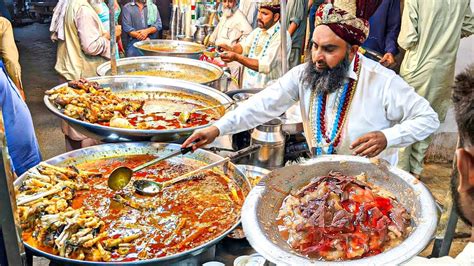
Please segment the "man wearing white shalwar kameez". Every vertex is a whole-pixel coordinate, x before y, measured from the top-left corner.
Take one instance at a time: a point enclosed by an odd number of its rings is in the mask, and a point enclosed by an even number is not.
[[[236,3],[237,0],[228,0],[223,3],[223,15],[216,28],[211,35],[209,39],[209,42],[218,46],[222,45],[226,45],[231,46],[238,42],[242,38],[244,38],[253,30],[251,26],[248,22],[244,14],[237,8]]]
[[[277,79],[283,74],[281,64],[282,60],[281,43],[280,7],[279,3],[274,4],[270,2],[261,4],[259,9],[258,20],[259,27],[254,30],[244,39],[239,43],[231,47],[230,46],[220,45],[226,52],[221,55],[221,59],[225,62],[229,63],[238,62],[244,66],[242,82],[242,88],[249,89],[253,89],[264,88],[269,81]],[[286,32],[287,37],[288,47],[288,56],[291,49],[291,36]]]
[[[393,165],[397,163],[398,148],[426,138],[438,128],[439,124],[436,114],[425,99],[416,94],[410,86],[392,71],[358,53],[358,48],[368,35],[368,20],[356,17],[357,12],[350,13],[330,4],[324,4],[318,10],[316,16],[316,27],[313,37],[312,61],[295,67],[276,82],[241,105],[235,110],[228,113],[212,126],[194,133],[182,146],[188,146],[192,141],[199,140],[194,146],[196,148],[211,142],[219,135],[231,134],[252,128],[280,115],[299,100],[306,139],[314,155],[329,154],[351,154],[385,159]],[[376,7],[369,7],[364,10],[366,16],[370,16]],[[312,77],[316,77],[315,82],[311,82]]]
[[[451,0],[447,1],[429,0],[405,0],[404,9],[398,43],[406,52],[400,70],[401,77],[420,95],[429,101],[433,109],[437,112],[440,122],[444,121],[448,108],[451,104],[450,96],[454,79],[456,59],[461,38],[474,34],[474,17],[470,5],[470,0]],[[423,169],[423,161],[427,150],[431,142],[431,137],[407,147],[401,151],[399,167],[416,175],[420,175]]]

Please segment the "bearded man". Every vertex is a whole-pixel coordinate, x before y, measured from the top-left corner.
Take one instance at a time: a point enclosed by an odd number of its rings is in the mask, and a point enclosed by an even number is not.
[[[299,100],[302,116],[306,140],[314,156],[325,154],[351,154],[369,157],[379,157],[385,159],[393,165],[397,163],[397,150],[418,140],[426,138],[438,128],[439,124],[436,114],[425,99],[416,94],[411,87],[392,71],[358,53],[358,48],[368,35],[369,25],[367,19],[377,7],[359,5],[354,1],[353,5],[361,9],[344,9],[336,3],[320,5],[316,15],[316,26],[312,40],[311,61],[295,67],[269,87],[254,96],[211,126],[196,132],[183,143],[184,147],[199,139],[194,148],[213,142],[218,135],[230,134],[249,129],[266,122],[280,115]]]
[[[223,14],[221,19],[216,28],[211,35],[209,39],[209,42],[218,46],[225,45],[231,46],[237,43],[242,37],[246,37],[252,30],[252,28],[244,15],[238,8],[236,4],[237,0],[222,0],[223,8]]]
[[[260,4],[257,22],[258,22],[258,28],[252,31],[249,36],[237,44],[231,47],[227,45],[220,45],[226,52],[221,54],[221,58],[225,63],[238,62],[244,66],[242,88],[264,88],[267,82],[279,78],[282,74],[281,62],[282,58],[281,50],[280,9],[279,1],[275,0],[268,2],[264,2]],[[287,31],[287,43],[291,44],[291,38]],[[288,54],[290,53],[291,45],[288,46]]]

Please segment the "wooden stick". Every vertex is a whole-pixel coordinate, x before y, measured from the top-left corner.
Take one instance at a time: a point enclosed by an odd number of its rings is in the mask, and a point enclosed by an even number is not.
[[[113,76],[117,75],[117,71],[116,52],[116,47],[115,26],[115,4],[114,0],[108,0],[109,16],[109,22],[110,42],[110,50],[111,70],[111,75]]]

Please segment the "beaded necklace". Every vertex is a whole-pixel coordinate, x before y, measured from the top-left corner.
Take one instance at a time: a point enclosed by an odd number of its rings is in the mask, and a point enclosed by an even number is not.
[[[261,54],[262,58],[265,55],[270,44],[270,42],[274,36],[274,35],[280,31],[280,24],[278,24],[275,29],[275,30],[265,43],[263,48],[260,54]],[[255,53],[256,48],[261,34],[263,30],[260,30],[255,38],[253,43],[249,52],[249,58],[254,58],[252,57],[257,56]],[[258,72],[251,70],[249,73],[254,76],[254,74],[255,76]]]
[[[352,79],[347,83],[344,86],[339,98],[337,108],[333,109],[334,115],[333,114],[334,120],[330,136],[327,134],[325,117],[326,115],[326,104],[328,96],[327,92],[316,95],[316,90],[312,90],[310,98],[310,103],[312,107],[309,114],[311,126],[312,136],[315,143],[315,148],[314,155],[319,155],[323,154],[323,148],[328,146],[327,154],[337,153],[335,149],[339,144],[341,139],[343,129],[348,115],[352,100],[356,90],[360,72],[359,56],[356,54],[354,66],[354,70],[357,74],[357,80],[355,81]],[[314,131],[316,128],[316,135]]]

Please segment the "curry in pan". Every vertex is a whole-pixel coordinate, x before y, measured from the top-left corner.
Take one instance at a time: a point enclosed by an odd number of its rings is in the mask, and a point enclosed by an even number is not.
[[[176,44],[168,44],[165,43],[161,44],[145,44],[140,46],[139,48],[145,50],[156,52],[170,53],[171,52],[192,53],[198,53],[203,51],[203,47],[202,47],[198,45],[188,45],[184,46]]]
[[[196,97],[182,93],[162,92],[153,92],[153,99],[134,98],[130,93],[126,94],[120,94],[112,92],[110,88],[103,88],[96,82],[92,82],[82,79],[77,81],[72,81],[66,86],[46,91],[49,99],[59,110],[69,117],[90,123],[119,128],[136,129],[170,130],[175,129],[196,127],[206,125],[219,119],[225,112],[223,108],[208,109],[204,111],[192,112],[189,118],[185,122],[179,119],[181,112],[190,112],[194,110],[208,106],[204,99],[197,99]]]
[[[178,64],[165,69],[161,67],[151,68],[148,70],[139,70],[127,72],[125,73],[128,75],[154,76],[166,78],[176,79],[188,81],[203,84],[217,79],[220,77],[215,72],[204,68],[191,65],[180,65]]]
[[[151,159],[152,155],[129,155],[125,157],[106,158],[63,168],[44,163],[26,173],[26,177],[16,191],[18,201],[44,191],[54,189],[57,193],[17,206],[23,232],[23,240],[33,247],[49,253],[78,260],[99,261],[133,261],[157,258],[182,252],[194,248],[214,239],[227,231],[238,221],[245,194],[233,180],[215,168],[196,179],[180,182],[165,189],[154,197],[139,196],[130,186],[119,192],[112,191],[107,185],[107,176],[116,166],[125,165],[132,168]],[[135,173],[134,178],[139,179],[145,178],[157,181],[165,181],[203,165],[202,162],[187,158],[179,159],[175,158]]]

